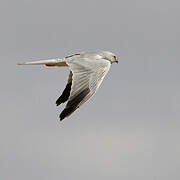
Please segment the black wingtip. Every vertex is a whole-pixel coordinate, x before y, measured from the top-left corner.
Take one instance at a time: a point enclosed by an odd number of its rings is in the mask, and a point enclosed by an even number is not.
[[[60,117],[60,121],[61,121],[65,118],[72,114],[79,106],[78,106],[79,104],[90,91],[90,90],[91,89],[87,88],[85,89],[80,93],[73,98],[71,99],[73,100],[69,100],[66,106],[66,107],[61,113],[59,117]]]
[[[56,106],[58,106],[62,103],[58,103],[56,100]]]
[[[61,121],[68,116],[69,112],[68,113],[68,109],[65,108],[61,113],[59,117],[60,118],[60,122]]]
[[[63,119],[65,119],[66,115],[63,111],[59,116],[61,122]]]
[[[65,118],[60,118],[60,122],[61,121]]]
[[[60,114],[59,117],[61,122],[65,117],[62,117]]]
[[[62,96],[60,96],[56,102],[56,106],[58,106],[66,101],[62,100]]]
[[[66,102],[68,99],[70,95],[70,93],[72,82],[71,82],[67,84],[66,87],[63,92],[61,96],[57,99],[56,104],[58,106],[62,103]]]

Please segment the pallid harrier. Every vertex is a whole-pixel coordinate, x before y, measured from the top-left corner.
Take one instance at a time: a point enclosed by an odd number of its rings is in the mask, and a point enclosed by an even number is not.
[[[61,121],[70,115],[78,108],[90,98],[97,90],[110,68],[111,64],[115,62],[118,63],[118,61],[117,56],[110,52],[106,51],[100,51],[96,52],[85,52],[68,56],[64,58],[59,58],[46,60],[42,60],[33,62],[18,63],[18,65],[43,65],[41,64],[48,66],[69,66],[70,70],[70,72],[67,84],[61,96],[57,99],[56,104],[57,106],[64,102],[68,101],[66,106],[59,116]]]

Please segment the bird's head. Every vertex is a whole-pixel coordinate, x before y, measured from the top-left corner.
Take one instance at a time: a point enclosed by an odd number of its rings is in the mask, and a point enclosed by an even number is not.
[[[110,61],[112,65],[112,63],[118,63],[118,59],[116,55],[108,51],[103,51],[104,58]]]

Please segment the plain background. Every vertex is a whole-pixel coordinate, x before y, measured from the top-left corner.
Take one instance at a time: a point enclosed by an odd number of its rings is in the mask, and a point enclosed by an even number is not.
[[[1,84],[0,103],[0,179],[5,180],[69,180],[73,179],[116,180],[180,180],[180,175],[180,48],[180,4],[178,0],[118,0],[101,1],[93,0],[89,1],[83,0],[14,0],[0,1],[0,80]],[[92,51],[96,50],[110,50],[120,57],[118,66],[114,63],[96,95],[69,118],[60,123],[58,117],[64,106],[56,108],[55,102],[65,87],[69,71],[67,68],[50,68],[42,66],[32,66],[20,67],[15,64],[20,62],[66,56],[83,51]]]

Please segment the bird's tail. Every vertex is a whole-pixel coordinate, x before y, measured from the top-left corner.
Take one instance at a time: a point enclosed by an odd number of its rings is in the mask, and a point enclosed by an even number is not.
[[[29,62],[19,63],[16,64],[18,65],[39,65],[54,66],[67,66],[66,62],[62,59],[58,58],[56,59],[42,60]]]

